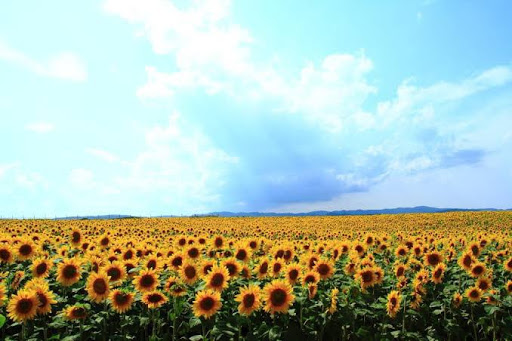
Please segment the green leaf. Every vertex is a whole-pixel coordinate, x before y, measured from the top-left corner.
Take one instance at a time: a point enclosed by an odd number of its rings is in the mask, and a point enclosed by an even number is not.
[[[2,328],[6,321],[6,317],[4,315],[0,314],[0,328]]]
[[[198,341],[203,340],[203,336],[201,335],[196,335],[192,336],[188,339],[191,341]]]

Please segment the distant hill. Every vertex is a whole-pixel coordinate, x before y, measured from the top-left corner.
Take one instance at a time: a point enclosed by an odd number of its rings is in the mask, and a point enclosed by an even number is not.
[[[414,207],[403,207],[387,209],[365,210],[347,210],[325,211],[314,211],[302,213],[286,213],[264,212],[232,212],[226,211],[214,212],[203,214],[196,214],[189,217],[267,217],[290,216],[336,216],[359,215],[395,214],[414,213],[439,213],[446,212],[469,211],[511,211],[512,209],[504,209],[504,210],[492,208],[471,209],[455,208],[440,208],[425,206],[418,206]],[[54,220],[74,220],[79,219],[83,220],[96,219],[115,219],[138,218],[142,217],[127,215],[109,214],[111,215],[85,216],[72,216],[56,218]],[[162,215],[157,217],[178,217],[174,215]]]

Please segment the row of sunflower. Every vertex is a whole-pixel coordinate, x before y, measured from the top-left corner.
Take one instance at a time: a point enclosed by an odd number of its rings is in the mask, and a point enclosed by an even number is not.
[[[1,340],[183,340],[298,340],[475,339],[512,339],[512,212],[458,212],[441,214],[416,214],[393,216],[245,218],[182,218],[104,220],[93,221],[0,220],[0,335]]]

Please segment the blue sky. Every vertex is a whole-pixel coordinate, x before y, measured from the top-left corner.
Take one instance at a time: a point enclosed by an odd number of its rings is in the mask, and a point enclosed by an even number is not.
[[[5,1],[0,4],[0,110],[2,129],[0,136],[0,216],[43,216],[118,213],[146,215],[199,213],[219,210],[291,212],[426,205],[442,207],[512,207],[512,26],[509,19],[512,7],[510,1],[325,1],[314,5],[306,1],[228,1],[109,0],[72,2],[56,1]]]

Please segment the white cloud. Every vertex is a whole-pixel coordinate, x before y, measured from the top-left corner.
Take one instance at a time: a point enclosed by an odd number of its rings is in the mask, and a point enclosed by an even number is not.
[[[101,149],[93,148],[86,148],[86,153],[87,153],[101,159],[110,163],[114,162],[119,161],[119,157],[107,151]]]
[[[54,124],[46,122],[35,122],[33,123],[27,124],[25,128],[30,131],[38,133],[47,133],[53,131],[55,128]]]
[[[72,170],[71,171],[68,178],[72,186],[79,189],[89,189],[93,188],[94,184],[93,176],[93,172],[89,170],[81,168],[77,168]]]
[[[12,162],[14,163],[0,164],[0,178],[2,178],[6,173],[12,169],[16,168],[19,164],[18,162]]]
[[[38,61],[32,58],[0,41],[0,59],[2,59],[19,65],[39,75],[55,78],[63,79],[80,82],[87,80],[87,73],[85,65],[81,59],[78,56],[71,52],[61,52],[51,57],[45,62]]]
[[[42,175],[36,172],[31,172],[29,173],[21,173],[16,175],[15,179],[17,184],[24,188],[33,189],[39,186],[46,188],[48,187],[48,184]]]

